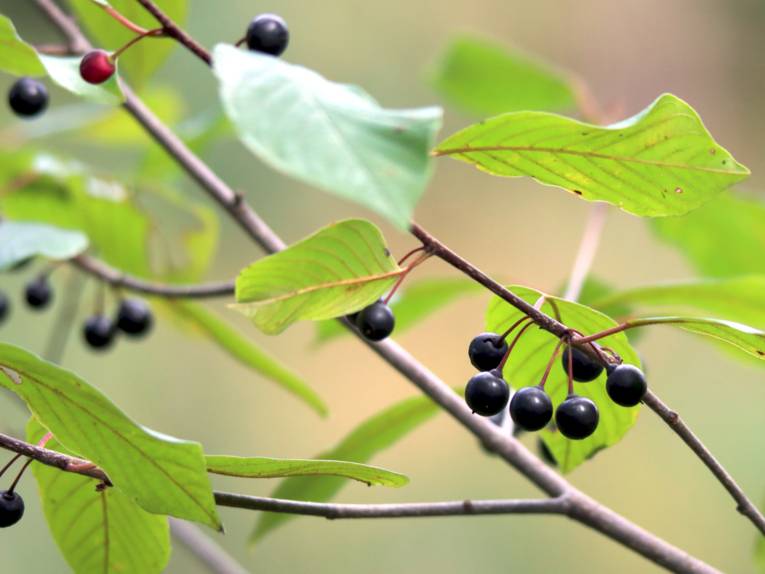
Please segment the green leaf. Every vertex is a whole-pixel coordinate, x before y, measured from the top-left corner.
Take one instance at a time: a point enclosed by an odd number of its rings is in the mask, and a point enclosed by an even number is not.
[[[634,424],[640,407],[626,408],[617,405],[610,400],[605,389],[605,373],[591,383],[574,383],[575,393],[593,400],[600,410],[600,422],[594,434],[584,440],[569,440],[552,428],[541,430],[540,435],[558,463],[561,472],[567,473],[601,450],[618,442]],[[556,337],[541,329],[531,328],[526,331],[513,351],[504,369],[505,378],[514,389],[536,385],[540,382],[546,366],[558,341]],[[617,325],[611,318],[589,307],[555,297],[546,296],[541,310],[554,317],[559,312],[561,322],[587,336]],[[501,333],[524,315],[499,297],[494,297],[489,305],[486,316],[486,327],[488,331]],[[559,355],[556,359],[545,387],[556,407],[567,397],[567,377]],[[599,341],[619,354],[626,363],[640,366],[640,360],[622,332]],[[520,286],[509,286],[510,290],[529,303],[534,304],[544,295],[536,290]]]
[[[176,300],[166,300],[161,303],[183,321],[192,324],[213,340],[228,354],[264,377],[280,386],[302,400],[319,414],[325,416],[328,411],[327,406],[318,394],[302,379],[243,336],[239,332],[202,306],[188,301]]]
[[[761,536],[758,536],[755,549],[755,564],[761,573],[765,573],[765,537]]]
[[[90,0],[69,0],[70,5],[82,25],[99,46],[109,50],[116,50],[135,37],[135,33],[127,29]],[[165,61],[176,46],[176,42],[167,38],[147,38],[142,40],[120,56],[120,64],[126,75],[135,85],[143,84]],[[133,0],[111,0],[111,3],[99,2],[104,5],[110,5],[131,21],[147,29],[155,29],[160,25],[147,10]],[[186,0],[162,0],[161,8],[170,18],[181,26],[185,25],[188,9]]]
[[[568,78],[562,73],[525,55],[489,40],[473,37],[461,37],[451,43],[436,68],[431,81],[435,89],[448,101],[456,106],[476,115],[489,116],[509,112],[530,110],[553,111],[572,107],[576,100]]]
[[[328,476],[345,478],[363,482],[370,486],[375,485],[394,487],[400,487],[408,484],[408,478],[401,474],[377,467],[352,462],[333,460],[295,459],[282,459],[259,457],[243,457],[220,455],[206,455],[208,471],[217,474],[246,478],[279,478],[301,476]]]
[[[362,204],[389,219],[401,228],[408,226],[412,213],[430,178],[432,165],[429,153],[441,124],[442,111],[438,107],[409,110],[385,110],[360,88],[330,82],[314,72],[270,56],[237,49],[227,45],[217,45],[213,51],[214,69],[220,83],[220,93],[224,108],[243,141],[253,153],[275,168],[316,187]]]
[[[252,319],[254,324],[265,333],[276,335],[300,319],[317,320],[334,318],[360,309],[375,301],[392,286],[398,276],[404,272],[392,257],[378,228],[366,220],[346,220],[325,227],[281,252],[263,258],[242,271],[236,281],[236,299],[238,304],[232,306]]]
[[[377,453],[389,447],[439,412],[439,408],[428,397],[414,397],[391,406],[366,421],[357,427],[336,447],[319,455],[316,459],[328,459],[364,463],[368,461]],[[336,477],[295,477],[284,480],[273,492],[271,497],[320,502],[330,501],[347,483],[344,479]],[[295,517],[287,514],[264,513],[259,518],[252,540],[257,541],[274,529]]]
[[[202,448],[199,443],[180,440],[157,433],[136,424],[99,391],[72,373],[14,346],[0,343],[0,385],[18,395],[27,405],[33,414],[65,447],[76,455],[91,461],[103,468],[116,487],[145,510],[157,514],[166,514],[205,524],[217,529],[221,527],[205,465]]]
[[[0,71],[6,72],[16,76],[40,76],[45,74],[45,69],[41,64],[35,50],[19,37],[11,20],[0,13]]]
[[[672,313],[685,311],[689,309],[698,310],[709,316],[748,324],[765,329],[765,275],[725,279],[667,283],[635,288],[609,294],[593,301],[592,306],[599,308],[625,305],[653,308],[669,308]]]
[[[752,255],[765,252],[765,202],[755,196],[748,197],[740,195],[723,194],[706,205],[687,216],[658,219],[651,222],[651,226],[660,238],[680,249],[701,274],[718,277],[728,277],[736,275],[765,274],[765,258]]]
[[[38,54],[33,47],[23,41],[18,35],[10,19],[0,14],[0,70],[18,76],[38,76],[47,75],[59,86],[77,95],[96,102],[111,105],[120,104],[124,99],[116,73],[106,82],[100,85],[93,85],[86,82],[81,78],[79,73],[80,57],[61,57]]]
[[[401,334],[449,303],[465,295],[478,292],[483,288],[477,283],[464,277],[448,278],[425,279],[405,286],[400,298],[395,298],[391,305],[396,318],[396,333]],[[323,321],[317,323],[316,342],[321,343],[349,333],[338,321]]]
[[[63,230],[49,225],[26,222],[0,221],[0,271],[8,269],[20,262],[34,256],[41,255],[54,260],[63,260],[71,258],[83,252],[88,247],[88,238],[80,232]]]
[[[95,480],[78,474],[64,472],[58,469],[35,462],[30,466],[37,482],[44,513],[54,539],[72,570],[77,573],[95,572],[113,574],[132,572],[147,574],[162,573],[170,557],[170,541],[168,523],[166,516],[147,513],[132,501],[119,488],[107,488],[98,492]],[[26,428],[29,442],[37,442],[47,432],[33,417]],[[46,448],[71,455],[55,438],[47,443]]]
[[[666,93],[640,114],[610,127],[599,127],[549,113],[529,112],[508,113],[471,126],[453,135],[439,145],[435,153],[455,157],[492,174],[510,177],[529,176],[543,184],[563,188],[589,201],[606,201],[636,215],[645,216],[680,215],[699,207],[729,186],[746,178],[750,170],[735,161],[732,155],[714,141],[697,114],[686,102]]]

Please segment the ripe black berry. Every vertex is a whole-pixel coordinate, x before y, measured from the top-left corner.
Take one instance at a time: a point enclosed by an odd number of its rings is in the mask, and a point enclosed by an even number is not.
[[[49,281],[46,276],[40,276],[27,283],[25,290],[25,298],[29,306],[35,309],[42,309],[49,305],[50,301],[52,300],[53,294]]]
[[[470,343],[468,352],[471,364],[480,371],[488,371],[497,368],[507,351],[508,345],[504,338],[495,333],[482,333],[474,338]]]
[[[525,387],[519,390],[514,394],[510,404],[510,415],[515,423],[526,430],[531,431],[536,431],[541,429],[547,425],[552,418],[553,410],[552,401],[542,388],[536,386],[532,387]]]
[[[46,87],[40,82],[31,78],[21,78],[13,84],[8,94],[8,104],[17,116],[32,117],[44,111],[48,104],[48,93]]]
[[[395,318],[393,313],[389,306],[381,301],[378,301],[360,311],[356,319],[356,326],[364,337],[371,341],[381,341],[391,334],[395,325]]]
[[[24,503],[22,497],[16,492],[0,491],[0,528],[4,528],[12,526],[22,519],[24,512]]]
[[[145,302],[139,299],[123,299],[120,304],[117,316],[117,327],[126,334],[130,336],[136,337],[147,334],[153,324],[153,316],[150,308]]]
[[[595,380],[603,372],[604,368],[602,365],[582,350],[572,347],[573,352],[572,359],[572,372],[574,380],[580,382],[589,382]],[[562,355],[562,365],[565,372],[568,373],[568,364],[569,348],[566,348]]]
[[[473,412],[483,416],[491,416],[495,415],[505,408],[508,402],[510,394],[510,389],[506,382],[501,378],[492,372],[481,372],[472,377],[467,384],[465,391],[465,396],[467,404]]]
[[[589,436],[596,430],[599,420],[599,412],[595,403],[589,399],[581,396],[574,395],[570,395],[558,407],[555,414],[555,422],[560,432],[566,437],[570,439],[580,440]]]
[[[10,311],[10,303],[9,299],[5,293],[0,292],[0,323],[2,323],[7,317]]]
[[[253,19],[247,28],[246,37],[246,41],[248,49],[276,56],[281,55],[285,50],[289,41],[289,30],[284,20],[279,16],[272,14],[262,14]]]
[[[621,364],[610,370],[606,383],[606,389],[609,396],[613,401],[619,405],[627,407],[636,406],[641,401],[647,390],[647,383],[644,375],[641,370],[632,365],[626,364]]]
[[[83,327],[83,335],[86,342],[91,348],[102,350],[107,348],[112,344],[115,334],[115,327],[113,321],[104,315],[95,315],[87,319]]]

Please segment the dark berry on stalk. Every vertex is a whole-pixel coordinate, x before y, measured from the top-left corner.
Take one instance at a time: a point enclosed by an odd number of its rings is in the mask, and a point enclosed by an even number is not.
[[[510,394],[510,390],[507,384],[503,379],[492,372],[481,372],[472,377],[467,384],[465,391],[465,397],[467,404],[473,412],[483,416],[492,416],[497,414],[506,407]]]
[[[551,420],[553,413],[553,407],[551,399],[543,389],[538,386],[525,387],[516,391],[510,403],[510,414],[514,422],[525,430],[530,431],[536,431],[545,427]]]
[[[610,369],[606,383],[606,389],[609,396],[613,401],[619,405],[627,407],[633,407],[640,403],[647,390],[647,383],[643,372],[635,366],[627,364],[623,364]]]
[[[153,324],[153,316],[150,308],[147,303],[139,299],[125,299],[120,302],[117,317],[117,326],[121,331],[130,336],[137,337],[144,335],[150,330]]]
[[[572,357],[572,372],[574,380],[580,382],[589,382],[594,380],[604,371],[604,366],[585,352],[575,347],[571,347],[573,352]],[[562,355],[562,364],[564,372],[568,373],[568,366],[569,348],[566,348]]]
[[[105,350],[112,344],[115,334],[115,326],[113,322],[108,316],[98,314],[87,319],[83,327],[83,336],[87,344],[92,348],[98,350]]]
[[[504,338],[495,333],[482,333],[474,338],[470,343],[468,351],[470,361],[473,366],[480,371],[488,371],[497,368],[507,351],[508,347],[507,343]]]
[[[289,31],[285,21],[279,16],[272,14],[262,14],[253,19],[249,25],[246,32],[246,42],[249,49],[274,56],[278,56],[282,54],[287,47],[289,40]]]
[[[16,115],[27,118],[38,115],[46,109],[49,99],[48,92],[44,84],[39,81],[32,78],[24,77],[15,82],[10,89],[8,95],[8,102],[11,109]]]
[[[11,304],[10,306],[10,301],[8,297],[4,292],[0,292],[0,323],[4,322],[8,316],[10,312]]]
[[[569,395],[558,407],[555,414],[555,420],[558,430],[566,437],[570,439],[579,440],[586,438],[592,434],[597,428],[599,420],[599,412],[595,403],[588,398],[576,395]]]
[[[361,333],[367,340],[374,341],[380,341],[388,337],[393,331],[395,324],[395,318],[393,313],[389,306],[381,301],[378,301],[360,311],[356,319],[356,325]]]
[[[0,491],[0,528],[4,528],[12,526],[19,522],[23,516],[25,507],[22,497],[16,492]]]
[[[53,296],[53,292],[48,279],[46,276],[40,276],[28,282],[25,288],[25,298],[29,306],[34,309],[42,309],[48,306]]]

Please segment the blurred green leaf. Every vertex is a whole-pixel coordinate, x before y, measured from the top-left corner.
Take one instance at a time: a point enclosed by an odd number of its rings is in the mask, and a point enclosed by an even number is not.
[[[533,110],[544,111],[554,111],[572,107],[576,100],[568,78],[562,73],[524,54],[511,50],[500,44],[477,37],[461,37],[451,42],[438,64],[431,80],[434,87],[447,101],[475,115],[490,116],[508,112]]]
[[[765,573],[765,537],[759,535],[755,547],[755,564],[759,569],[763,573]]]
[[[100,85],[89,84],[82,79],[79,72],[80,57],[61,57],[38,54],[33,47],[23,41],[18,35],[10,19],[0,14],[0,70],[4,71],[17,76],[41,76],[46,74],[59,86],[77,95],[95,102],[111,105],[120,104],[124,99],[116,73],[107,81]]]
[[[206,455],[208,471],[217,474],[246,478],[278,478],[304,476],[314,477],[327,476],[345,478],[363,482],[370,486],[375,485],[393,487],[401,487],[408,483],[408,477],[382,468],[352,462],[333,460],[295,459],[281,459],[261,457],[243,457],[220,455]]]
[[[366,421],[357,427],[339,444],[333,449],[320,454],[316,459],[329,459],[365,463],[377,453],[392,445],[439,412],[438,406],[426,397],[414,397],[391,406]],[[320,502],[330,501],[347,483],[342,477],[295,477],[284,480],[273,492],[271,497]],[[296,517],[287,514],[263,513],[260,517],[253,535],[253,541],[257,541],[273,529]]]
[[[657,219],[651,222],[651,226],[660,238],[680,249],[701,274],[717,277],[726,277],[738,275],[765,274],[765,259],[761,256],[765,249],[765,202],[755,196],[749,197],[730,194],[723,194],[687,216]]]
[[[270,56],[237,49],[227,45],[217,45],[213,54],[215,72],[220,82],[220,93],[224,108],[246,146],[262,160],[279,170],[326,191],[360,203],[386,217],[401,228],[408,227],[412,213],[430,178],[432,165],[429,152],[441,123],[442,112],[438,107],[409,110],[385,110],[360,88],[330,82],[314,72]]]
[[[85,250],[88,245],[88,238],[80,232],[63,230],[49,225],[26,222],[0,221],[0,271],[11,268],[16,264],[29,258],[39,255],[55,260],[64,260],[76,256]]]
[[[689,309],[699,310],[706,315],[765,328],[765,275],[726,279],[693,281],[660,284],[635,288],[603,295],[602,297],[593,301],[592,305],[598,308],[626,305],[653,308],[669,308],[672,313],[685,311]]]
[[[118,488],[96,489],[97,482],[91,478],[61,470],[35,462],[30,466],[37,482],[44,513],[54,539],[72,570],[78,573],[97,572],[105,574],[118,574],[130,572],[145,574],[158,574],[163,571],[170,557],[170,542],[168,521],[165,516],[147,513]],[[27,439],[35,444],[47,431],[32,417],[27,427]],[[72,455],[54,438],[47,443],[46,448]]]
[[[46,73],[37,55],[36,51],[19,37],[11,20],[0,13],[0,70],[16,76],[40,76]]]
[[[469,127],[447,138],[435,151],[438,155],[455,157],[491,174],[510,177],[529,176],[543,184],[563,188],[589,201],[606,201],[636,215],[645,216],[680,215],[699,207],[729,186],[746,178],[750,171],[735,161],[731,155],[714,141],[697,114],[686,102],[666,93],[640,114],[610,127],[599,127],[545,112],[520,112],[504,114]]]
[[[90,0],[69,0],[72,10],[88,33],[100,47],[109,50],[116,50],[135,37],[135,33],[127,29]],[[142,40],[120,56],[120,64],[126,75],[135,85],[143,84],[166,60],[177,44],[174,40],[166,38],[147,38]],[[152,15],[135,0],[111,0],[110,5],[124,16],[136,24],[147,29],[159,28],[159,25]],[[175,22],[181,26],[185,24],[188,9],[186,0],[162,0],[161,9]]]
[[[320,415],[325,416],[328,411],[327,406],[318,394],[302,379],[243,336],[236,330],[214,314],[202,306],[189,301],[177,300],[164,300],[158,302],[174,313],[182,321],[193,325],[214,341],[231,356],[267,379],[275,383],[302,400]]]
[[[263,258],[243,270],[236,280],[236,305],[231,306],[248,316],[259,329],[268,334],[277,334],[296,321],[303,319],[316,320],[333,318],[356,311],[377,300],[403,272],[392,257],[378,228],[368,221],[355,219],[342,221],[325,227],[281,252]]]
[[[588,438],[581,440],[568,440],[552,427],[541,430],[540,435],[558,463],[561,472],[568,473],[601,450],[618,442],[634,424],[640,407],[624,408],[612,402],[605,390],[605,373],[593,382],[585,383],[574,382],[575,393],[593,400],[598,406],[600,413],[600,422],[595,432]],[[504,369],[505,379],[515,389],[536,385],[540,382],[546,366],[558,341],[557,337],[540,329],[532,328],[526,331],[513,351]],[[545,295],[545,301],[541,308],[543,312],[556,317],[558,312],[562,323],[585,334],[592,334],[617,325],[613,320],[600,312],[580,304]],[[486,316],[486,330],[501,333],[522,317],[522,313],[498,297],[494,297],[489,305]],[[567,397],[567,375],[559,356],[553,366],[545,387],[556,407]],[[640,360],[622,332],[599,341],[619,354],[626,363],[640,366]],[[510,290],[530,304],[535,304],[543,294],[536,290],[520,286],[509,286]]]
[[[91,461],[103,468],[114,485],[148,512],[169,515],[205,524],[217,529],[221,528],[200,444],[166,436],[140,426],[134,422],[98,390],[72,373],[14,346],[0,343],[0,385],[19,396],[41,424],[51,431],[62,444],[75,455]]]
[[[396,318],[396,333],[401,334],[444,306],[462,296],[481,291],[482,287],[477,283],[465,277],[425,279],[405,286],[400,297],[392,302],[391,306]],[[317,323],[316,338],[316,343],[323,343],[335,338],[350,333],[338,321],[322,321]]]

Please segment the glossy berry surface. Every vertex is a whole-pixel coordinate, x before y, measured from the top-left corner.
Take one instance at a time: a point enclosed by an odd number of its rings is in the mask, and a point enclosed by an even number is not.
[[[246,37],[246,42],[249,49],[255,51],[277,56],[281,55],[287,47],[289,40],[289,30],[284,20],[279,16],[272,14],[262,14],[253,19],[247,28]]]
[[[153,316],[150,308],[147,303],[139,299],[126,299],[121,301],[117,315],[117,328],[129,336],[138,337],[146,334],[150,331],[153,324]]]
[[[595,403],[589,399],[581,396],[573,395],[571,395],[558,406],[555,415],[555,421],[559,431],[566,437],[570,439],[579,440],[583,439],[589,436],[596,430],[599,420],[599,412]]]
[[[536,431],[545,427],[551,419],[553,414],[553,406],[550,397],[538,386],[521,388],[514,394],[510,404],[510,414],[514,422],[525,430],[530,431]]]
[[[609,372],[606,383],[606,389],[609,396],[616,404],[627,407],[635,406],[640,403],[647,390],[647,383],[643,372],[635,366],[627,364],[623,364],[617,366]]]
[[[481,372],[472,377],[467,384],[465,391],[465,397],[467,404],[473,412],[483,416],[491,416],[495,415],[504,409],[508,402],[510,395],[510,390],[508,385],[502,378],[491,372]]]
[[[21,78],[13,84],[8,93],[8,102],[10,107],[16,115],[24,117],[32,117],[37,115],[44,111],[47,107],[49,98],[47,88],[40,81],[30,78]]]
[[[25,507],[22,497],[17,492],[0,491],[0,528],[4,528],[12,526],[20,521],[23,516]]]
[[[380,301],[378,301],[360,311],[356,319],[356,325],[361,333],[367,340],[374,341],[381,341],[391,334],[395,325],[395,318],[393,313],[388,305]]]
[[[580,382],[590,382],[596,379],[603,372],[604,368],[601,364],[592,358],[586,353],[572,346],[573,353],[572,358],[572,372],[574,380]],[[562,364],[564,372],[568,373],[568,364],[569,350],[567,347],[562,354]]]
[[[25,288],[25,298],[29,306],[35,309],[42,309],[48,306],[53,297],[53,293],[49,282],[46,277],[38,277],[29,282]]]
[[[114,73],[116,69],[115,64],[108,52],[101,50],[93,50],[84,55],[80,63],[80,76],[87,82],[91,84],[100,84],[108,80]]]
[[[4,292],[0,292],[0,323],[2,323],[8,316],[10,312],[10,301],[8,297]]]
[[[471,364],[480,371],[488,371],[497,368],[507,351],[508,347],[507,342],[499,335],[495,333],[482,333],[474,338],[469,345],[468,353]]]
[[[103,315],[95,315],[87,319],[83,327],[83,336],[87,344],[94,349],[103,350],[107,348],[112,344],[115,334],[115,329],[113,321],[109,318]]]

